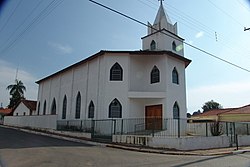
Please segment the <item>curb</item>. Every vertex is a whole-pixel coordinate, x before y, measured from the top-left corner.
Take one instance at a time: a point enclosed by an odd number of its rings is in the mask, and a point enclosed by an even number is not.
[[[250,152],[250,150],[236,150],[238,151],[233,151],[232,153],[233,155],[242,154],[248,152]]]
[[[107,147],[119,149],[133,151],[148,153],[164,154],[169,155],[181,155],[198,156],[211,156],[226,155],[230,155],[237,154],[233,151],[229,151],[213,153],[198,153],[183,151],[170,151],[160,150],[148,149],[132,147],[123,146],[111,144],[106,145],[106,147]],[[236,153],[238,154],[245,153],[240,150]]]

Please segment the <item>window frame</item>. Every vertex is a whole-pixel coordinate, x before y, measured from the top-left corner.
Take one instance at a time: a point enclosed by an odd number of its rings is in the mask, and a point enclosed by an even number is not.
[[[118,99],[115,98],[114,101],[113,99],[109,105],[109,113],[108,117],[111,118],[122,118],[122,106]],[[118,107],[117,108],[119,107],[119,110],[116,111],[111,109],[114,109],[114,107]]]
[[[46,115],[46,106],[47,108],[46,104],[47,106],[46,101],[45,99],[43,107],[43,115]]]
[[[65,94],[63,101],[62,112],[62,119],[66,119],[67,111],[67,98]]]
[[[56,101],[54,97],[52,102],[51,109],[51,115],[56,115]]]
[[[94,119],[92,118],[94,118],[94,114],[95,108],[93,101],[91,100],[88,107],[88,118]]]
[[[156,44],[155,40],[152,40],[150,44],[150,49],[151,51],[155,51],[156,49]]]
[[[119,63],[117,61],[110,69],[110,81],[123,81],[123,69]]]
[[[41,114],[40,113],[40,101],[38,102],[37,111],[37,115]]]
[[[176,52],[177,51],[176,48],[177,50],[177,46],[174,40],[172,43],[172,50]]]
[[[177,101],[176,101],[173,106],[173,119],[180,119],[180,109],[178,104]]]
[[[175,66],[172,72],[172,83],[179,85],[179,74]]]
[[[150,83],[152,84],[161,82],[160,81],[160,72],[159,68],[155,65],[152,69],[150,75]]]
[[[76,98],[75,114],[75,119],[80,119],[81,107],[81,95],[79,91]]]

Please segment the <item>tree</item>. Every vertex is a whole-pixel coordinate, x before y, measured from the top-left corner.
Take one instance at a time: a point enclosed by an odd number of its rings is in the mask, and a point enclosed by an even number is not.
[[[207,102],[202,106],[203,112],[206,112],[213,109],[221,109],[222,107],[220,104],[212,100]]]
[[[11,91],[10,92],[10,105],[9,103],[8,108],[12,108],[22,99],[24,99],[24,91],[26,91],[26,88],[21,80],[18,80],[16,79],[14,84],[12,84],[8,86],[7,85],[7,90]]]
[[[210,124],[210,130],[212,135],[215,136],[219,136],[223,134],[223,124],[221,124],[221,123],[217,121]]]
[[[193,112],[193,116],[198,115],[202,112],[199,110],[195,112]]]

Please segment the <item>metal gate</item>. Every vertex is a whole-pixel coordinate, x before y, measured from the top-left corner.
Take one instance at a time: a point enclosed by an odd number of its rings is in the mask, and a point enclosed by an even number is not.
[[[235,146],[237,141],[236,131],[235,124],[234,122],[226,122],[226,132],[227,136],[231,137],[230,138],[230,146]]]
[[[112,135],[115,134],[116,126],[116,120],[113,120],[107,119],[105,120],[93,120],[92,123],[92,139],[100,141],[110,141],[111,143],[112,139]]]

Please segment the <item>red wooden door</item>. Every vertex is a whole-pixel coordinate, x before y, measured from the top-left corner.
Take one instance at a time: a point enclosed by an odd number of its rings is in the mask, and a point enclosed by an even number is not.
[[[152,106],[146,106],[145,111],[145,116],[146,130],[161,130],[162,128],[162,105],[156,105]]]

